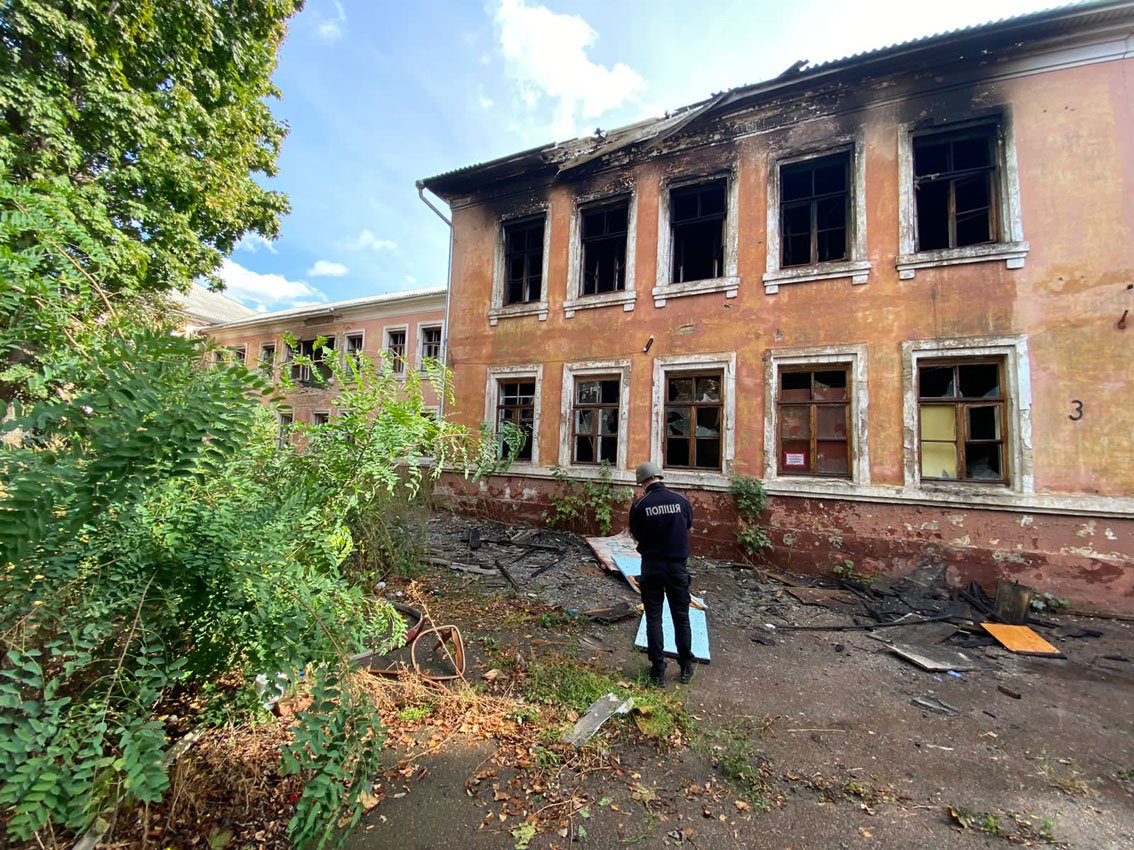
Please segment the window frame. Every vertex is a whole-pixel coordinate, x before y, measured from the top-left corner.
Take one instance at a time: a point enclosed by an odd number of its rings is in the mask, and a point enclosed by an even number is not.
[[[1001,356],[989,357],[970,357],[922,358],[915,370],[917,385],[918,421],[918,464],[920,480],[930,482],[959,482],[993,486],[1006,484],[1011,478],[1010,459],[1008,455],[1008,444],[1007,397],[1005,378],[1005,359]],[[921,393],[921,369],[929,367],[956,367],[994,364],[998,372],[999,397],[993,399],[956,397],[952,398],[923,397]],[[924,442],[949,442],[936,440],[926,441],[921,435],[921,421],[922,409],[927,406],[952,407],[954,416],[954,443],[958,474],[954,479],[924,476],[922,451]],[[1001,477],[996,479],[975,478],[968,475],[967,443],[996,444],[1001,446]],[[968,437],[969,424],[963,413],[971,407],[985,407],[996,406],[1001,436],[999,440],[973,440]],[[966,475],[959,475],[963,469]],[[959,373],[957,383],[959,387]]]
[[[797,470],[789,468],[784,461],[783,439],[782,428],[777,434],[777,474],[782,477],[802,476],[817,478],[836,478],[849,479],[853,470],[853,463],[851,431],[851,408],[853,385],[853,378],[846,364],[830,364],[824,368],[808,365],[781,368],[775,389],[777,394],[777,415],[782,420],[787,409],[806,409],[808,413],[808,466]],[[840,442],[836,440],[821,440],[819,433],[818,412],[821,407],[840,408],[843,412],[845,434],[842,442],[847,446],[847,473],[822,472],[818,468],[819,442]],[[809,375],[812,382],[808,392],[814,393],[815,375],[821,372],[841,372],[845,377],[844,398],[840,400],[816,400],[813,395],[808,400],[792,401],[783,399],[783,377],[788,374]]]
[[[298,349],[293,348],[290,344],[285,343],[286,351],[285,355],[289,379],[294,383],[306,386],[319,385],[313,376],[312,368],[317,369],[324,381],[330,381],[332,377],[330,369],[324,365],[328,356],[316,357],[315,342],[321,335],[325,341],[323,348],[331,349],[331,356],[335,356],[339,350],[335,347],[336,335],[328,335],[324,336],[320,334],[310,338],[296,339]],[[295,364],[294,359],[295,354],[309,357],[312,362],[310,366]],[[310,344],[311,352],[305,355],[303,349],[304,344]],[[297,369],[306,370],[297,377],[293,371]]]
[[[736,368],[737,356],[735,351],[692,355],[662,355],[654,358],[652,399],[651,457],[665,472],[667,481],[676,484],[726,486],[735,461],[736,385]],[[722,372],[722,389],[721,462],[720,469],[713,470],[690,467],[666,467],[664,461],[667,379],[670,374],[705,373]]]
[[[912,123],[899,127],[899,255],[895,262],[900,281],[914,279],[919,270],[967,263],[1004,261],[1007,269],[1022,269],[1030,247],[1024,236],[1015,136],[1011,112],[1006,107],[961,120],[936,124]],[[994,148],[996,159],[994,176],[995,216],[999,223],[999,239],[993,242],[954,248],[942,248],[920,251],[918,245],[917,203],[915,187],[914,150],[915,140],[939,135],[943,136],[991,126],[993,130]]]
[[[365,355],[366,334],[364,329],[348,331],[343,333],[344,341],[344,345],[342,351],[342,355],[345,361],[352,353],[360,357]],[[359,348],[355,351],[350,351],[350,342],[352,338],[358,338],[360,342]]]
[[[500,381],[534,380],[535,384],[532,442],[532,456],[530,460],[518,460],[510,466],[510,470],[529,471],[539,466],[543,364],[523,364],[525,365],[489,367],[486,371],[484,423],[496,434]]]
[[[383,326],[383,344],[382,353],[384,358],[389,355],[388,360],[395,376],[404,377],[408,368],[408,358],[410,337],[408,324]],[[402,334],[403,338],[401,355],[396,358],[391,351],[391,334]],[[396,368],[400,364],[401,368]]]
[[[439,363],[444,363],[445,338],[443,322],[435,321],[418,322],[416,329],[416,361],[418,371],[424,371],[426,357],[433,357]],[[425,354],[425,332],[435,330],[439,333],[438,346],[438,352],[436,356]]]
[[[784,483],[796,488],[851,490],[870,486],[870,471],[868,427],[869,388],[867,374],[867,347],[862,344],[770,350],[766,355],[765,384],[764,456],[764,479],[770,483]],[[848,371],[848,407],[849,477],[813,474],[781,473],[779,461],[779,416],[778,397],[781,372],[785,370],[802,370],[822,371],[841,366]]]
[[[1032,440],[1030,363],[1027,339],[1023,336],[938,340],[912,340],[903,342],[904,482],[907,488],[933,492],[972,495],[1005,493],[1030,494],[1035,492]],[[999,482],[978,479],[954,480],[921,477],[921,450],[919,400],[919,366],[927,361],[985,361],[995,359],[1003,360],[1002,391],[1005,395],[1003,429],[1005,481]]]
[[[539,321],[546,321],[548,314],[548,276],[550,253],[551,221],[550,208],[545,202],[517,209],[497,221],[493,271],[492,301],[487,312],[490,326],[495,326],[500,319],[535,315]],[[506,303],[506,228],[542,217],[544,232],[541,294],[539,300],[512,304]]]
[[[259,350],[257,364],[259,371],[270,379],[274,379],[276,372],[277,364],[277,355],[279,348],[276,342],[263,342],[259,344]],[[270,349],[271,355],[269,359],[265,362],[265,349]]]
[[[329,424],[331,417],[330,411],[326,409],[316,409],[311,412],[311,423],[312,427],[318,427],[322,425]],[[320,417],[324,418],[322,422],[318,421]]]
[[[576,464],[573,460],[573,417],[576,380],[585,380],[605,376],[618,377],[620,382],[619,401],[619,429],[615,464],[611,466],[612,471],[626,471],[627,464],[630,399],[631,361],[627,359],[599,361],[582,361],[564,364],[562,379],[559,449],[559,466],[572,469],[572,476],[584,478],[600,476],[601,463]]]
[[[739,184],[735,167],[661,182],[659,189],[656,285],[652,291],[655,307],[662,308],[672,298],[708,293],[723,292],[726,298],[736,298],[739,290],[738,255],[739,231]],[[717,277],[692,281],[674,282],[672,278],[673,250],[672,200],[674,192],[715,182],[721,180],[725,181],[725,208],[722,238],[723,273]]]
[[[609,189],[580,195],[575,199],[570,223],[568,269],[568,288],[564,304],[565,318],[572,318],[578,310],[598,308],[621,305],[625,312],[634,311],[636,300],[636,239],[638,207],[638,191],[636,186],[629,189],[621,188],[614,191]],[[626,236],[624,289],[608,292],[583,295],[585,268],[585,247],[583,237],[583,219],[587,212],[622,201],[627,202],[627,229]]]
[[[281,411],[277,411],[277,426],[278,430],[277,439],[277,448],[284,449],[291,441],[294,432],[292,430],[295,423],[294,411],[287,412]]]
[[[767,178],[768,194],[766,218],[766,270],[762,278],[766,294],[776,294],[781,285],[850,278],[852,285],[862,285],[868,282],[872,264],[868,258],[867,247],[866,167],[862,134],[826,139],[820,144],[795,148],[775,157],[770,157]],[[784,168],[842,154],[848,157],[848,182],[847,259],[786,267],[782,265],[782,237],[781,181]]]

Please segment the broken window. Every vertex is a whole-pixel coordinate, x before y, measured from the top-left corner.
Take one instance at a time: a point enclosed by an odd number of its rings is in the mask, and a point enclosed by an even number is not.
[[[275,366],[276,350],[275,344],[262,344],[260,347],[259,360],[259,368],[269,378],[273,375]]]
[[[514,380],[498,380],[496,427],[498,431],[504,423],[510,423],[521,429],[526,435],[526,442],[515,459],[531,461],[533,456],[535,401],[536,384],[534,378]]]
[[[386,351],[393,371],[399,374],[404,373],[406,369],[405,359],[406,355],[406,329],[386,330]]]
[[[318,382],[314,376],[318,375],[324,381],[331,377],[331,369],[326,363],[326,358],[334,352],[334,338],[324,338],[318,346],[318,340],[297,340],[298,349],[294,348],[289,344],[287,350],[290,377],[293,382],[304,384],[314,383]],[[297,355],[309,359],[310,363],[300,363],[294,362]]]
[[[623,198],[584,208],[581,213],[583,268],[582,295],[590,295],[624,290],[626,284],[627,240],[629,213],[629,198]]]
[[[231,348],[232,360],[235,363],[246,364],[246,348],[242,346]]]
[[[722,469],[723,392],[722,394],[723,374],[719,371],[705,373],[668,374],[666,378],[664,461],[666,467],[706,469]]]
[[[441,356],[442,336],[442,328],[439,326],[421,327],[421,356],[423,368],[425,359],[440,360]]]
[[[850,154],[846,151],[817,159],[782,166],[780,171],[781,267],[790,267],[849,259],[850,183]]]
[[[345,344],[345,352],[347,357],[360,358],[363,352],[364,336],[362,333],[352,333],[346,335]]]
[[[726,198],[726,179],[720,179],[706,183],[672,189],[670,193],[670,218],[672,234],[672,283],[718,278],[724,275],[724,246],[727,209]]]
[[[576,378],[574,405],[572,413],[572,462],[578,464],[617,463],[619,423],[620,379],[616,376]]]
[[[958,362],[940,361],[922,361],[918,367],[920,457],[921,479],[993,482],[1006,482],[1005,453],[1005,395],[1003,389],[1003,360],[967,360]]]
[[[293,422],[293,415],[290,413],[281,412],[277,413],[278,429],[277,446],[282,449],[286,447],[290,440],[291,433]]]
[[[1000,236],[996,213],[998,172],[997,129],[996,125],[985,125],[957,131],[916,136],[912,141],[917,224],[917,251],[956,248],[999,241]]]
[[[821,368],[784,369],[780,372],[777,394],[778,444],[778,472],[782,474],[849,477],[851,465],[849,379],[848,368],[843,366],[825,366]]]
[[[541,214],[537,217],[506,223],[504,227],[504,259],[505,263],[504,304],[518,304],[539,301],[541,297],[545,216]]]
[[[314,411],[312,414],[312,425],[317,427],[327,425],[330,420],[330,416],[329,412],[323,411]]]

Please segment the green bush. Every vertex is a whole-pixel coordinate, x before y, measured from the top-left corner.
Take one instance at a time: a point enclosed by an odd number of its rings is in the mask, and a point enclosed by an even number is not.
[[[738,517],[737,540],[745,554],[750,558],[761,554],[773,546],[764,526],[758,522],[767,504],[767,495],[761,480],[735,475],[730,478],[730,492],[736,503]]]
[[[601,536],[607,536],[612,528],[615,507],[623,504],[632,496],[629,488],[614,486],[609,462],[604,461],[599,468],[599,479],[579,482],[570,478],[566,470],[559,466],[553,467],[553,478],[565,492],[552,496],[550,509],[544,513],[544,518],[552,528],[573,529],[584,531],[594,530]]]

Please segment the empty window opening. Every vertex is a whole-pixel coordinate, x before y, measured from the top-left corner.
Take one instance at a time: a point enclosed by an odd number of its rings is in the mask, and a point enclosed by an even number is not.
[[[289,444],[293,422],[293,414],[281,412],[277,414],[278,424],[278,431],[277,444],[280,449],[284,448]]]
[[[327,357],[334,352],[334,337],[323,340],[322,345],[316,346],[316,340],[301,340],[297,342],[298,349],[288,345],[289,374],[292,381],[299,383],[316,383],[315,374],[325,381],[331,377],[331,370],[326,361]],[[311,364],[294,362],[296,355],[309,359]]]
[[[541,297],[545,216],[504,224],[505,293],[504,304],[515,304],[539,301]]]
[[[780,372],[777,401],[778,435],[778,470],[780,474],[838,477],[850,478],[851,460],[850,429],[850,402],[848,369],[844,367],[825,367],[821,369],[786,369]]]
[[[276,348],[275,344],[262,344],[260,347],[259,360],[259,367],[262,372],[269,377],[273,374],[275,366],[276,352]]]
[[[233,363],[246,364],[246,348],[242,346],[232,348],[232,359]]]
[[[726,200],[726,180],[721,179],[708,183],[672,189],[670,195],[670,215],[672,234],[672,281],[676,283],[717,278],[724,275],[724,244],[727,209]]]
[[[428,359],[439,361],[441,357],[442,337],[442,328],[439,326],[425,327],[421,329],[421,354],[424,367],[424,361]]]
[[[667,375],[666,382],[664,461],[666,467],[721,470],[723,413],[722,372],[707,373]]]
[[[312,422],[313,426],[323,426],[328,424],[330,420],[330,416],[329,412],[323,411],[316,411],[312,413]]]
[[[849,188],[850,156],[847,151],[818,159],[782,166],[780,173],[782,268],[843,260],[849,259],[850,192]]]
[[[1003,390],[1003,361],[996,360],[955,362],[932,361],[918,366],[919,425],[921,478],[928,479],[991,482],[1006,482],[1005,455],[1005,396]]]
[[[616,376],[576,379],[572,427],[573,463],[580,464],[617,463],[619,422],[620,379]]]
[[[519,380],[499,380],[498,385],[496,427],[498,432],[505,423],[510,423],[521,429],[526,434],[526,441],[515,459],[530,461],[533,455],[533,450],[536,384],[534,379],[523,379]]]
[[[916,202],[918,251],[955,248],[998,241],[999,235],[996,212],[997,202],[997,132],[994,124],[955,132],[918,136],[913,139],[914,178]]]
[[[628,222],[629,218],[629,199],[622,199],[586,209],[581,212],[582,226],[583,273],[582,294],[588,295],[625,290]]]
[[[386,334],[387,345],[386,350],[392,368],[395,373],[404,373],[406,366],[406,330],[388,330]]]

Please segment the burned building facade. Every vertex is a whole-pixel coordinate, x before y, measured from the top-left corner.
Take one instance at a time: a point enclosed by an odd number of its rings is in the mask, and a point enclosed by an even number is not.
[[[731,475],[761,478],[771,497],[767,514],[775,563],[787,569],[826,569],[850,559],[858,570],[899,574],[928,561],[948,563],[957,579],[1012,577],[1088,605],[1134,609],[1134,373],[1126,310],[1134,306],[1134,3],[1103,3],[1025,16],[788,72],[768,82],[726,92],[660,119],[438,175],[419,184],[450,204],[453,228],[449,361],[457,376],[455,416],[467,424],[516,422],[531,436],[509,473],[475,483],[448,481],[449,497],[468,508],[535,519],[555,492],[554,466],[579,479],[595,478],[608,463],[615,481],[630,483],[636,463],[652,459],[695,502],[700,551],[734,551],[736,520],[728,490]]]

